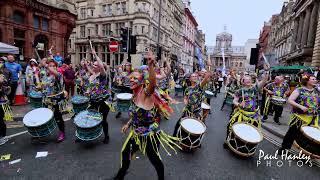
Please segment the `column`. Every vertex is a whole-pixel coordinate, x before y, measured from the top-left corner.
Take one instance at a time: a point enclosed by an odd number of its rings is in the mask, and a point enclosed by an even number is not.
[[[319,13],[320,9],[319,7],[318,12],[318,17],[317,26],[316,35],[314,48],[313,53],[312,62],[312,66],[320,66],[320,11]]]
[[[296,51],[296,46],[297,36],[299,24],[299,20],[298,18],[294,20],[294,28],[292,34],[292,40],[291,51],[292,53],[295,49]]]
[[[308,34],[307,47],[313,47],[315,40],[316,31],[317,23],[317,14],[318,14],[317,12],[319,8],[319,3],[317,3],[315,2],[313,7],[312,10],[310,22],[310,26]]]
[[[304,20],[303,30],[301,42],[301,48],[303,48],[307,45],[308,35],[309,29],[310,23],[309,25],[310,21],[311,9],[309,8],[306,9],[306,14]]]
[[[304,15],[300,15],[299,23],[299,27],[297,37],[296,45],[300,48],[302,47],[301,45],[301,41],[303,29],[304,21]]]

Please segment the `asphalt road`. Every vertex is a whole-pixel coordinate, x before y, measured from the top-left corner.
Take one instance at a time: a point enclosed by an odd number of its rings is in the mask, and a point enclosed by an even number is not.
[[[91,143],[75,143],[75,129],[72,120],[66,122],[66,126],[67,132],[65,141],[59,144],[55,143],[56,133],[47,138],[48,143],[31,143],[31,139],[29,134],[24,134],[11,138],[8,143],[0,147],[0,155],[11,154],[10,160],[0,162],[0,179],[6,180],[17,179],[43,180],[48,179],[87,179],[98,180],[107,179],[113,177],[117,171],[120,165],[120,151],[123,142],[127,135],[120,134],[120,128],[127,120],[127,114],[125,114],[119,119],[115,119],[115,113],[110,113],[108,118],[110,133],[110,143],[106,145],[102,143],[102,136],[98,140]],[[261,164],[257,167],[257,162],[259,155],[259,151],[252,158],[246,159],[239,158],[234,155],[228,150],[224,149],[222,145],[225,138],[229,112],[228,108],[224,111],[220,111],[223,95],[219,93],[218,98],[211,99],[212,113],[207,120],[207,129],[205,137],[202,143],[202,147],[193,153],[186,153],[178,151],[177,155],[167,156],[164,151],[161,152],[163,161],[165,166],[165,178],[171,180],[184,179],[182,180],[230,179],[249,180],[304,179],[313,180],[320,179],[320,174],[319,167],[306,165],[298,166],[302,164],[297,161],[292,161],[290,165],[288,161],[279,159],[268,162],[261,160]],[[126,178],[131,180],[140,179],[151,180],[156,179],[156,172],[147,158],[138,153],[135,160],[133,160]],[[183,105],[174,106],[175,113],[169,121],[163,121],[161,124],[162,129],[171,134],[176,121],[180,115]],[[262,150],[267,154],[274,154],[278,147],[265,140],[259,144],[258,150]],[[49,156],[35,159],[36,153],[41,151],[49,151]],[[8,135],[25,131],[25,128],[14,128],[9,130]],[[21,159],[21,162],[9,166],[9,162],[16,159]]]

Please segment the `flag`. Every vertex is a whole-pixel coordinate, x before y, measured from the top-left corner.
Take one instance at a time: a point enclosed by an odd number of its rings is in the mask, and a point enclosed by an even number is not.
[[[225,76],[226,67],[225,66],[225,57],[224,48],[221,48],[221,51],[223,62],[222,75]]]

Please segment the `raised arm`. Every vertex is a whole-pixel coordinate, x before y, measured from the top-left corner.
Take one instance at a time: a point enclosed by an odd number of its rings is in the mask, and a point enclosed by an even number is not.
[[[95,57],[97,61],[100,68],[100,73],[103,77],[104,76],[106,75],[106,71],[104,67],[103,63],[99,57],[97,55],[95,51],[96,50],[92,50],[92,53]]]
[[[154,69],[155,59],[152,53],[149,50],[148,57],[149,55],[148,60],[149,76],[149,84],[146,91],[149,95],[154,93],[154,92],[156,85],[156,74]]]

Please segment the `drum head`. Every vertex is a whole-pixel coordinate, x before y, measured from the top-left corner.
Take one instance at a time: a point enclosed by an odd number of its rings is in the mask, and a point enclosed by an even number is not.
[[[39,108],[34,110],[33,110],[29,112],[25,115],[23,119],[23,123],[28,127],[37,127],[42,125],[46,123],[53,118],[53,111],[47,108]]]
[[[85,96],[82,96],[76,95],[72,97],[71,102],[74,104],[78,104],[85,103],[89,101],[89,98]]]
[[[102,121],[102,117],[101,113],[100,113],[96,111],[90,110],[85,110],[87,111],[83,111],[76,115],[75,119],[74,117],[74,122],[76,125],[77,126],[81,128],[90,128],[95,127],[101,123]]]
[[[233,132],[241,139],[251,143],[257,143],[261,142],[263,137],[262,136],[256,128],[250,125],[242,123],[237,123],[232,126],[232,128]]]
[[[42,98],[43,96],[42,92],[38,91],[31,91],[29,94],[30,97],[33,98]]]
[[[215,95],[210,91],[206,90],[205,93],[209,95]]]
[[[180,123],[183,129],[189,132],[190,133],[195,134],[199,134],[199,135],[203,134],[206,130],[206,126],[201,122],[195,119],[187,118],[189,119],[182,119]]]
[[[201,105],[202,110],[203,109],[210,110],[212,108],[207,104],[202,102]]]
[[[318,142],[320,142],[320,129],[316,128],[317,127],[307,126],[303,126],[302,128],[301,126],[301,131],[304,132],[305,135],[308,136],[313,139],[317,141]]]
[[[182,88],[182,86],[180,85],[176,85],[175,88]]]
[[[273,100],[281,102],[286,102],[286,99],[279,97],[272,97],[272,101]]]
[[[124,100],[131,100],[133,96],[132,94],[128,93],[119,93],[121,94],[117,94],[116,98],[117,96],[117,99]]]

